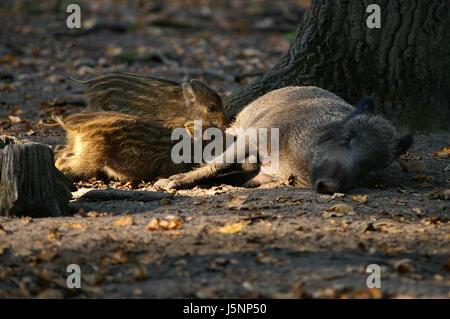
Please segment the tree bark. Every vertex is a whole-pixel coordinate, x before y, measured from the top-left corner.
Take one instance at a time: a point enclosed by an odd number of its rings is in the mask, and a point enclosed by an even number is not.
[[[0,215],[7,216],[11,215],[22,216],[40,217],[53,216],[65,216],[70,214],[68,203],[72,197],[71,191],[77,191],[76,186],[61,172],[54,165],[54,159],[53,151],[46,145],[35,143],[30,143],[26,144],[12,144],[6,145],[4,149],[0,151]]]
[[[243,89],[223,99],[228,116],[234,117],[244,106],[265,93],[288,85],[314,85],[333,92],[354,105],[363,97],[369,95],[373,96],[377,102],[377,112],[383,114],[395,124],[417,130],[431,130],[450,129],[449,99],[450,95],[450,46],[449,29],[450,2],[434,0],[380,0],[358,1],[343,0],[335,1],[313,1],[299,28],[287,54],[270,70]],[[370,13],[366,12],[367,5],[377,3],[381,8],[381,28],[369,29],[365,23]]]

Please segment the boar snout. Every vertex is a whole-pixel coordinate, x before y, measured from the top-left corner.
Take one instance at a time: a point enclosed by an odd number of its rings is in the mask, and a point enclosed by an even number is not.
[[[314,190],[319,193],[328,194],[332,194],[338,191],[339,187],[339,183],[337,180],[331,179],[320,179],[315,183],[314,188]]]

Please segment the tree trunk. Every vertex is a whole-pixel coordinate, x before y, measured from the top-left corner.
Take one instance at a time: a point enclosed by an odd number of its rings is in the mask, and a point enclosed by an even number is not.
[[[4,149],[0,151],[0,216],[10,216],[8,215],[39,217],[54,216],[65,216],[70,214],[68,203],[72,197],[71,191],[77,191],[76,186],[61,172],[54,166],[53,151],[46,145],[37,143],[19,144],[15,145],[8,142]]]
[[[227,113],[233,117],[248,103],[267,92],[289,85],[313,85],[329,90],[355,105],[363,96],[372,95],[377,101],[377,112],[383,114],[395,124],[418,130],[429,130],[450,129],[449,99],[450,95],[450,47],[449,28],[450,2],[434,0],[407,0],[331,1],[313,1],[304,19],[288,52],[273,68],[243,89],[225,98],[224,102]],[[378,4],[381,8],[381,28],[368,29],[366,21],[371,14],[365,11],[370,3]]]

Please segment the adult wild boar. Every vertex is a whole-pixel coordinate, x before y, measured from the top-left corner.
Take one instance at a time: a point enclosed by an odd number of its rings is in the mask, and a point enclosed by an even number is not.
[[[411,135],[400,136],[392,125],[385,118],[374,114],[375,103],[371,97],[364,98],[358,105],[356,109],[341,98],[330,92],[317,87],[308,86],[306,87],[286,87],[267,93],[246,106],[237,116],[231,127],[236,129],[261,128],[279,128],[279,164],[277,170],[265,170],[265,164],[211,163],[190,172],[178,174],[157,182],[156,186],[167,189],[175,189],[188,188],[234,169],[255,171],[252,178],[243,182],[250,186],[256,186],[271,182],[288,182],[297,187],[310,187],[320,193],[346,192],[357,186],[360,180],[371,171],[388,166],[412,145]]]

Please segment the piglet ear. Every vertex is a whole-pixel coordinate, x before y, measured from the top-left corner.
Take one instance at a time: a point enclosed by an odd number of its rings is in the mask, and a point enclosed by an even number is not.
[[[413,142],[413,139],[411,135],[405,135],[398,140],[396,148],[396,157],[398,157],[409,149]]]
[[[357,108],[355,111],[355,113],[359,114],[366,113],[370,114],[374,114],[375,110],[375,101],[373,97],[369,96],[368,96],[364,98],[358,103]]]
[[[195,101],[195,96],[194,91],[190,83],[184,82],[186,83],[182,83],[183,95],[185,99],[185,102],[186,106],[192,105]]]

